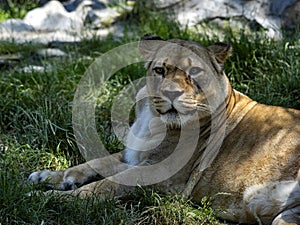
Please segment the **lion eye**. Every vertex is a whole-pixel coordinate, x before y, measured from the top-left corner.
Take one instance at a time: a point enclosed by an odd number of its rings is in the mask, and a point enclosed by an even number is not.
[[[201,72],[202,70],[203,72],[203,69],[199,67],[193,67],[189,69],[189,75],[195,75]]]
[[[156,73],[163,76],[164,74],[165,76],[165,69],[162,67],[156,67],[153,69],[155,72]]]

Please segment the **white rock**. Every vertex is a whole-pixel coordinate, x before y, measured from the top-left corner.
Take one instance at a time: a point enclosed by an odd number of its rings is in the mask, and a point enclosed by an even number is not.
[[[121,26],[116,24],[115,23],[120,14],[117,7],[110,7],[106,8],[104,3],[100,2],[97,0],[71,0],[63,4],[58,1],[50,1],[41,7],[29,11],[23,20],[10,20],[0,23],[0,40],[14,41],[18,43],[29,42],[48,44],[51,42],[77,42],[87,38],[102,37],[106,36],[111,32],[116,36],[120,36],[120,32],[123,31]]]
[[[37,50],[37,54],[43,57],[61,57],[66,56],[66,53],[63,51],[57,48],[49,48],[45,49],[41,49]]]
[[[9,19],[1,23],[0,24],[0,32],[5,33],[5,32],[9,33],[16,32],[33,31],[35,31],[34,27],[30,25],[29,25],[20,19]]]
[[[69,30],[80,30],[83,25],[82,17],[81,19],[79,14],[77,17],[74,12],[72,13],[66,11],[62,4],[58,1],[51,1],[42,7],[34,9],[28,12],[23,21],[28,24],[35,28],[36,30],[43,31]]]
[[[44,73],[44,72],[49,70],[50,68],[42,66],[33,65],[29,65],[29,66],[24,67],[19,70],[19,72],[28,73],[32,73],[36,72],[40,73]]]
[[[182,25],[194,26],[205,19],[212,19],[219,18],[228,19],[234,17],[245,17],[249,22],[254,21],[261,25],[261,26],[267,30],[267,34],[271,37],[281,37],[281,29],[283,24],[286,26],[290,26],[291,20],[289,16],[283,16],[287,8],[291,9],[300,0],[233,0],[181,0],[173,1],[169,0],[153,0],[153,7],[170,10],[174,12],[175,16]],[[300,12],[295,10],[294,14],[298,16]]]

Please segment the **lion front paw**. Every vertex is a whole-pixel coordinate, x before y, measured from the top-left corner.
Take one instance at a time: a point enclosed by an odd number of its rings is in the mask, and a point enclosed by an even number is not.
[[[29,176],[28,181],[33,184],[39,184],[43,183],[47,189],[66,190],[73,190],[77,188],[73,179],[65,179],[64,176],[64,171],[54,171],[44,170],[42,171],[34,172]]]

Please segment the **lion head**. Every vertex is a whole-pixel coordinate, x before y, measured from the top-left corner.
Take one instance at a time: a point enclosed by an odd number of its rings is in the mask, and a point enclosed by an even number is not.
[[[145,66],[147,70],[147,89],[151,105],[154,112],[159,115],[161,119],[166,125],[174,127],[180,127],[192,121],[196,118],[200,118],[210,117],[225,100],[228,90],[229,83],[223,71],[223,66],[225,59],[232,53],[230,44],[220,43],[205,47],[195,42],[173,39],[166,41],[158,37],[150,35],[145,35],[141,40],[139,48],[146,61]]]

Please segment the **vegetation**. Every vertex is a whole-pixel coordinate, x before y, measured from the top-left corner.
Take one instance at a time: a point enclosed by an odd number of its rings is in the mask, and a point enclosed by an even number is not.
[[[38,6],[39,0],[8,0],[6,1],[1,1],[0,4],[0,22],[10,18],[21,18],[25,17],[26,13],[30,10]]]
[[[83,200],[69,197],[59,197],[51,195],[41,197],[35,193],[36,188],[25,182],[31,171],[43,169],[55,170],[65,168],[84,161],[80,154],[73,136],[72,123],[72,103],[76,87],[81,77],[89,66],[98,56],[115,47],[138,39],[143,33],[150,33],[158,35],[164,38],[183,38],[201,42],[205,45],[220,41],[217,36],[208,38],[203,32],[197,32],[186,29],[180,29],[178,23],[168,20],[155,12],[142,12],[136,10],[134,15],[128,19],[128,33],[117,42],[110,36],[104,40],[98,39],[86,40],[74,45],[65,45],[61,47],[69,56],[57,58],[41,57],[37,54],[37,50],[46,46],[30,44],[20,44],[0,42],[0,55],[22,55],[15,65],[1,68],[0,77],[0,214],[0,224],[188,224],[215,224],[222,223],[215,219],[208,200],[204,199],[202,204],[197,205],[178,196],[172,196],[140,188],[138,192],[123,199],[100,201],[95,197]],[[281,41],[267,40],[260,31],[258,34],[247,35],[242,31],[234,33],[228,28],[222,30],[223,41],[230,42],[234,49],[234,53],[225,66],[225,70],[236,89],[263,103],[286,106],[300,109],[300,42],[287,36]],[[110,110],[114,97],[125,85],[138,78],[144,76],[145,72],[142,64],[136,64],[123,69],[110,79],[102,93],[97,106],[97,119],[102,140],[111,152],[122,149],[122,145],[118,142],[111,129],[110,116]],[[45,67],[44,71],[24,70],[28,65],[39,65]],[[28,197],[28,192],[34,192]]]

